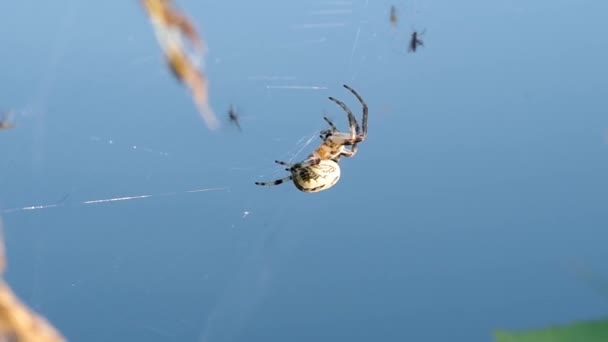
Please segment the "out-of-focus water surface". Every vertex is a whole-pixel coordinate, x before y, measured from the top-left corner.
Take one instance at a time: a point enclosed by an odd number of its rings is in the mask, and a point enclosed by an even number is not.
[[[0,3],[1,80],[0,108],[15,111],[17,128],[0,132],[0,197],[9,265],[7,279],[21,298],[56,325],[72,341],[447,341],[489,341],[494,328],[529,328],[608,315],[608,301],[575,276],[574,265],[582,264],[607,274],[608,180],[607,109],[608,3],[599,1],[366,1],[177,1],[176,5],[193,19],[210,48],[205,64],[209,79],[211,102],[224,123],[217,132],[207,130],[188,94],[167,69],[147,17],[138,1],[18,1]],[[342,178],[334,188],[315,194],[301,193],[291,184],[266,189],[252,183],[277,179],[286,174],[273,160],[302,160],[319,144],[318,131],[326,128],[322,115],[329,115],[343,131],[347,128],[346,114],[326,97],[333,96],[347,103],[359,119],[362,107],[342,86],[345,82],[358,90],[370,106],[369,135],[354,158],[341,160]],[[424,46],[415,53],[405,52],[411,30],[424,30]],[[229,124],[225,111],[234,104],[241,116],[242,133]],[[152,194],[147,198],[89,204],[85,201]],[[31,210],[9,210],[55,203],[68,195],[61,206]],[[389,25],[389,6],[398,8],[399,26]],[[182,191],[210,188],[225,189],[192,193]]]

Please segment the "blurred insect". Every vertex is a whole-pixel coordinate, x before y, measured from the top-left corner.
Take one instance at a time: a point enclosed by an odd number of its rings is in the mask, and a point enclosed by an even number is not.
[[[270,182],[256,182],[255,185],[266,186],[272,186],[281,184],[292,179],[295,187],[304,192],[317,192],[328,189],[337,183],[341,175],[339,160],[342,156],[353,157],[357,151],[358,144],[367,138],[368,107],[362,97],[353,89],[347,85],[342,85],[356,96],[362,106],[362,124],[361,128],[351,110],[342,102],[332,97],[328,98],[337,104],[346,112],[349,123],[349,133],[340,132],[329,118],[324,117],[330,128],[320,132],[320,136],[323,141],[321,145],[304,160],[294,164],[276,160],[275,163],[289,167],[284,170],[291,172],[289,176]]]
[[[231,105],[231,106],[228,112],[228,117],[230,122],[232,123],[242,132],[241,126],[240,126],[238,113],[236,111],[235,107]]]
[[[13,120],[14,116],[14,112],[10,111],[2,114],[2,116],[0,119],[0,129],[9,129],[14,128],[16,127]]]
[[[0,341],[29,342],[64,342],[65,338],[45,319],[34,312],[23,303],[19,299],[12,290],[10,286],[0,276]],[[0,275],[5,273],[6,263],[4,249],[4,243],[2,235],[2,223],[0,220]]]
[[[189,19],[175,9],[171,0],[141,0],[153,26],[157,40],[164,53],[170,69],[175,77],[189,88],[195,103],[200,114],[210,129],[216,129],[219,125],[219,121],[209,103],[207,78],[205,74],[199,70],[198,66],[203,59],[207,49],[202,39]],[[195,51],[190,55],[183,43],[184,38],[191,44]]]
[[[418,46],[424,46],[424,45],[423,41],[419,38],[425,33],[426,30],[424,30],[420,33],[419,33],[415,30],[411,33],[411,37],[408,46],[408,52],[413,52],[415,53]]]
[[[393,4],[390,9],[390,12],[389,19],[392,26],[396,27],[398,23],[398,15],[396,7]]]

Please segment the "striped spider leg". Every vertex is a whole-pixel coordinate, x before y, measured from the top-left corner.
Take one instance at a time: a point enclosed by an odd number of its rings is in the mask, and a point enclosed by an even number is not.
[[[328,98],[337,104],[346,112],[349,122],[349,133],[345,133],[338,131],[336,125],[328,118],[324,116],[324,120],[329,124],[330,128],[326,130],[321,131],[320,137],[324,140],[324,145],[335,146],[340,146],[340,153],[335,155],[334,157],[336,161],[342,156],[351,157],[355,155],[357,151],[358,143],[363,141],[367,138],[368,115],[368,106],[359,94],[353,89],[347,85],[342,85],[354,94],[360,102],[363,108],[362,123],[362,127],[360,127],[355,117],[350,109],[343,102],[332,97]],[[350,149],[346,149],[345,146],[350,146]]]

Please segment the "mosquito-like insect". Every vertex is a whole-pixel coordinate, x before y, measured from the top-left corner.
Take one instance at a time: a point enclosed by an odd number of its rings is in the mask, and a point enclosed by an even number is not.
[[[396,27],[398,23],[398,15],[396,7],[393,4],[390,9],[390,11],[389,20],[392,26]]]
[[[419,38],[424,34],[426,30],[423,30],[423,31],[419,33],[415,30],[414,30],[411,35],[410,40],[408,46],[408,52],[413,52],[415,53],[418,46],[424,46],[424,42]]]
[[[228,112],[228,115],[229,121],[233,124],[242,132],[241,125],[240,127],[239,117],[235,107],[232,104]]]

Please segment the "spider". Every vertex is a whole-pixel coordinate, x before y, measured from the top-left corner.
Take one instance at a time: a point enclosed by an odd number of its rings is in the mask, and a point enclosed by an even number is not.
[[[352,157],[356,154],[358,144],[366,139],[367,135],[368,109],[367,105],[361,96],[353,89],[347,85],[342,85],[357,97],[363,107],[362,122],[361,128],[351,110],[342,102],[332,97],[328,98],[337,104],[346,112],[349,123],[349,133],[340,132],[329,118],[324,117],[330,128],[320,132],[320,136],[323,141],[321,145],[304,160],[295,164],[274,160],[278,165],[288,166],[285,170],[290,172],[289,176],[270,182],[256,182],[255,185],[266,186],[272,186],[281,184],[287,181],[292,180],[297,189],[304,192],[317,192],[328,189],[337,183],[341,175],[339,160],[341,156]]]

